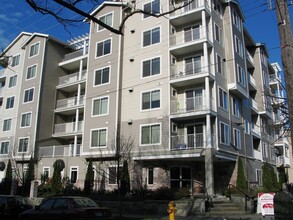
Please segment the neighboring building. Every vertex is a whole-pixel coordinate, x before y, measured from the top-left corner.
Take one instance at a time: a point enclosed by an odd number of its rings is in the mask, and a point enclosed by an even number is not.
[[[273,66],[268,61],[269,56],[265,44],[256,44],[243,25],[244,17],[237,1],[205,0],[194,0],[192,4],[163,17],[156,18],[141,14],[135,14],[126,21],[123,31],[124,35],[117,35],[90,21],[89,34],[73,40],[66,45],[46,35],[22,33],[5,51],[5,55],[9,56],[9,66],[1,74],[2,87],[0,93],[3,101],[0,110],[5,117],[0,119],[0,123],[7,129],[9,119],[13,119],[10,126],[14,133],[1,133],[1,153],[0,160],[6,161],[11,156],[18,160],[23,161],[13,152],[15,144],[5,145],[8,137],[18,141],[28,137],[30,141],[25,155],[27,161],[33,151],[39,158],[37,178],[45,180],[53,175],[53,162],[60,158],[66,162],[62,177],[68,177],[69,182],[79,187],[83,186],[88,161],[93,160],[95,177],[95,189],[113,189],[117,187],[116,175],[124,160],[128,160],[132,188],[146,187],[150,189],[154,189],[165,186],[173,188],[189,187],[192,194],[197,193],[197,186],[206,188],[209,194],[223,193],[229,183],[236,180],[232,178],[238,155],[243,159],[249,184],[262,186],[261,167],[265,161],[277,167],[280,162],[279,157],[286,157],[286,152],[281,150],[277,158],[275,152],[279,148],[274,141],[274,132],[271,126],[275,120],[270,93],[272,86],[269,80],[270,74],[275,74]],[[163,12],[171,10],[173,6],[164,0],[153,0],[127,4],[120,2],[104,2],[91,14],[114,28],[118,28],[122,20],[134,5],[139,8]],[[13,74],[22,79],[13,92],[8,92],[8,78],[15,58],[19,53],[21,63]],[[13,94],[18,103],[13,112],[3,108],[10,103],[9,99]],[[35,64],[38,68],[36,81],[25,80],[26,75],[33,75],[30,70]],[[33,62],[29,55],[38,41],[40,53]],[[31,89],[35,91],[30,106],[24,107],[22,99],[30,99]],[[31,112],[31,127],[27,126],[27,120],[23,119]],[[290,165],[286,158],[283,165]],[[3,178],[4,172],[0,172]]]

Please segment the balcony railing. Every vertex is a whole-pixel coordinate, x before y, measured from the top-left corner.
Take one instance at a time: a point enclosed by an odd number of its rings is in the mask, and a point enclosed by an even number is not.
[[[181,100],[177,100],[171,101],[171,114],[175,114],[191,112],[202,110],[206,110],[207,109],[205,105],[203,103],[203,98],[201,95],[200,97],[188,98]]]
[[[201,134],[179,135],[171,137],[171,150],[185,150],[192,149],[203,148],[205,144],[204,141],[204,136],[201,132]]]
[[[76,123],[74,122],[58,124],[57,124],[53,127],[55,128],[54,130],[54,134],[57,135],[61,135],[72,134],[77,133],[82,131],[83,125],[83,121],[79,121],[77,125],[77,129],[74,127],[76,127]]]
[[[178,69],[176,66],[171,67],[171,74],[170,78],[173,79],[183,78],[188,77],[200,75],[206,73],[210,70],[207,68],[202,67],[202,64],[200,63],[198,63],[196,67],[194,64],[186,64],[182,70]],[[209,66],[211,66],[210,64]]]
[[[86,70],[82,71],[81,76],[79,79],[79,75],[78,71],[77,73],[75,73],[61,77],[59,79],[59,85],[62,85],[69,84],[77,82],[81,80],[84,80],[86,77],[86,71],[84,71]]]
[[[261,131],[260,126],[256,125],[253,123],[252,124],[252,131],[257,134],[260,135],[261,135]]]
[[[249,81],[252,85],[256,86],[256,81],[254,77],[250,74],[249,75]]]
[[[251,97],[251,106],[256,110],[258,110],[258,106],[257,102],[253,99]]]
[[[188,3],[187,5],[188,1],[184,0],[186,1],[178,1],[182,4],[187,4],[186,6],[181,9],[182,10],[177,10],[171,13],[171,17],[181,15],[182,17],[182,13],[187,13],[198,8],[200,8],[204,6],[206,6],[206,8],[210,9],[209,2],[210,1],[204,0],[193,0],[189,5]],[[180,5],[177,5],[174,7],[178,7]],[[171,8],[171,10],[173,6],[172,4]]]
[[[57,102],[56,109],[58,110],[66,108],[70,108],[79,106],[83,105],[85,100],[85,96],[84,95],[79,97],[81,98],[78,101],[77,97],[68,98],[68,99],[57,100]]]
[[[81,56],[84,55],[83,50],[84,49],[80,49],[80,50],[75,51],[71,53],[65,55],[62,61],[62,62],[70,60]]]
[[[204,28],[199,28],[199,30],[194,30],[184,31],[184,33],[180,32],[179,32],[176,34],[172,34],[170,37],[170,46],[181,46],[187,43],[195,42],[200,40],[208,38],[209,34],[209,32],[208,31],[203,29]],[[182,39],[182,35],[183,33],[184,37]]]
[[[66,157],[80,156],[81,149],[81,145],[79,144],[75,146],[72,143],[71,145],[67,145],[51,146],[40,147],[39,150],[39,157],[47,158],[62,157]]]
[[[253,64],[254,63],[253,58],[253,57],[249,51],[247,49],[246,52],[246,56],[249,61]]]

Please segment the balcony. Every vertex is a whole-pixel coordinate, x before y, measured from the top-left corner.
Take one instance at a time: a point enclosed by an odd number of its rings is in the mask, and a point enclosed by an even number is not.
[[[247,65],[248,69],[250,69],[254,68],[254,64],[253,57],[249,51],[247,49],[246,51],[246,55]]]
[[[256,91],[257,89],[256,81],[254,77],[250,74],[249,75],[249,79],[248,77],[249,85],[249,90],[252,91]]]
[[[211,6],[209,5],[210,1],[202,0],[194,0],[189,4],[181,9],[175,11],[170,14],[170,22],[171,22],[173,26],[180,26],[180,25],[188,23],[193,22],[196,20],[202,19],[202,13],[201,13],[204,9],[207,13],[206,12],[206,16],[210,16],[211,10]],[[185,1],[178,1],[182,4],[184,4]],[[174,9],[171,7],[173,7],[171,4],[170,6],[170,10]],[[178,4],[174,6],[176,7],[177,7],[181,6]]]
[[[74,127],[76,127],[76,123],[74,122],[58,124],[55,124],[54,129],[54,136],[58,136],[75,135],[80,134],[82,133],[83,125],[83,121],[79,121],[77,125],[77,128]]]
[[[82,71],[80,79],[79,76],[79,72],[74,73],[69,75],[64,76],[59,78],[59,82],[58,86],[64,86],[76,83],[82,81],[86,79],[86,71],[84,71],[86,70]]]
[[[258,114],[258,103],[252,98],[250,98],[251,103],[251,107],[252,113],[257,114]]]
[[[83,107],[85,102],[85,97],[83,94],[78,101],[77,97],[73,97],[65,99],[57,100],[56,108],[55,112],[65,111],[67,110],[71,110],[79,107]]]
[[[257,124],[252,123],[252,132],[253,136],[259,139],[261,138],[261,130],[260,126],[256,125]]]
[[[170,37],[170,52],[175,56],[198,52],[203,50],[203,46],[205,42],[208,42],[208,47],[212,47],[212,44],[210,40],[209,33],[206,29],[202,28],[194,28],[194,29],[178,32],[176,34],[172,34]]]
[[[205,145],[204,136],[201,132],[201,134],[196,134],[182,135],[172,136],[171,139],[171,150],[182,150],[199,149],[203,149]]]
[[[81,145],[79,145],[79,144],[75,146],[72,144],[73,145],[68,145],[50,146],[40,147],[39,150],[39,157],[43,158],[47,158],[64,157],[71,157],[80,156],[81,149]]]

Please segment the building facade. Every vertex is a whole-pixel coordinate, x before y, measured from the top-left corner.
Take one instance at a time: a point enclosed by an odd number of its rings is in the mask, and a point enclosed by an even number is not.
[[[265,161],[276,167],[282,165],[289,166],[288,144],[278,145],[275,141],[275,131],[272,127],[278,114],[270,94],[274,87],[269,78],[280,74],[277,64],[270,64],[268,51],[265,45],[254,42],[248,31],[243,27],[244,15],[237,1],[205,0],[195,0],[172,13],[156,18],[147,14],[135,13],[127,19],[123,28],[123,35],[118,35],[89,20],[89,33],[65,44],[47,35],[31,33],[22,33],[4,51],[8,61],[8,67],[2,70],[0,80],[2,84],[0,95],[2,101],[0,122],[4,126],[0,137],[1,145],[1,160],[7,163],[8,158],[13,158],[23,164],[33,155],[39,159],[36,176],[38,180],[51,178],[53,174],[53,163],[58,159],[63,159],[65,166],[62,175],[71,183],[82,189],[89,159],[93,161],[93,168],[96,190],[111,190],[117,187],[116,175],[119,171],[124,161],[128,162],[132,188],[141,188],[156,189],[161,187],[180,188],[186,187],[195,195],[199,186],[210,194],[223,193],[229,183],[235,183],[235,169],[238,157],[242,157],[249,186],[262,185],[262,166]],[[91,15],[115,28],[136,8],[148,10],[154,13],[170,11],[186,2],[171,2],[163,0],[136,2],[103,2]],[[10,79],[13,85],[13,76],[17,77],[17,86],[10,90]],[[15,107],[11,110],[11,97],[15,97]],[[278,148],[284,149],[275,155]],[[5,169],[0,174],[3,179]],[[15,66],[17,59],[19,64]]]

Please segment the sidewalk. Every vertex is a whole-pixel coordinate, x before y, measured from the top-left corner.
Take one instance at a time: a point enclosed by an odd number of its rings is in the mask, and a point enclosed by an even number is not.
[[[274,216],[264,216],[264,217],[260,214],[250,214],[252,215],[234,216],[229,216],[231,217],[223,216],[216,217],[202,216],[193,216],[181,217],[177,216],[176,215],[175,220],[274,220]],[[116,218],[120,220],[122,219],[125,220],[168,220],[168,216],[148,216],[130,215],[122,215],[124,216],[122,218],[118,217]]]

